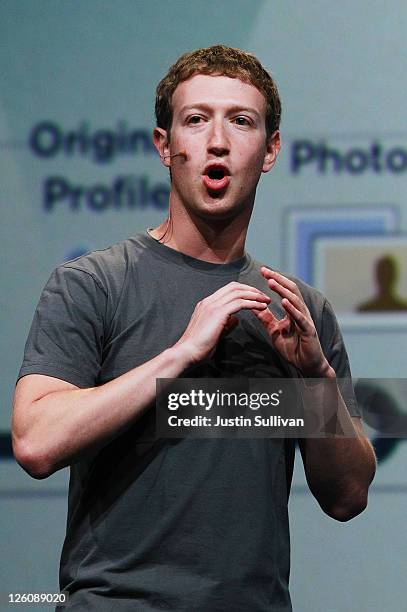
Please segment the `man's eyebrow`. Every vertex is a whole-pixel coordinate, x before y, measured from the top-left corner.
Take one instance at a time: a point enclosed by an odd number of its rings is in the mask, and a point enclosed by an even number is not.
[[[248,112],[258,117],[262,116],[258,113],[260,112],[255,109],[251,107],[236,105],[226,108],[228,113],[233,113]],[[198,104],[186,105],[180,108],[180,114],[190,110],[202,110],[207,112],[211,112],[213,110],[211,106],[207,104],[203,103],[196,103]]]

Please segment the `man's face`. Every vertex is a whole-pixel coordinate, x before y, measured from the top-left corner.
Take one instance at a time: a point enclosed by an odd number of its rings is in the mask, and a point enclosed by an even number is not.
[[[265,124],[266,102],[262,93],[255,87],[236,78],[198,74],[179,84],[172,97],[173,117],[170,143],[165,131],[156,127],[155,142],[162,155],[174,155],[182,150],[186,150],[187,160],[182,156],[164,159],[164,164],[171,167],[172,181],[171,204],[180,204],[190,212],[206,218],[226,219],[251,210],[258,181],[262,172],[267,172],[274,164],[279,148],[279,133],[267,142]]]

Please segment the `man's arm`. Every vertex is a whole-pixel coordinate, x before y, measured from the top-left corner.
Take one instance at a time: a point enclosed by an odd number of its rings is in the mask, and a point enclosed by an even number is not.
[[[351,417],[341,396],[339,388],[335,386],[335,405],[337,410],[336,417],[346,437],[342,434],[323,439],[308,438],[300,440],[300,445],[307,481],[313,494],[324,511],[331,517],[341,521],[349,520],[364,510],[367,503],[368,488],[375,474],[376,462],[373,448],[364,434],[360,419]],[[328,362],[322,350],[313,320],[296,284],[282,275],[262,267],[262,274],[268,281],[269,286],[281,296],[286,315],[282,320],[277,320],[269,310],[254,311],[267,330],[275,347],[286,360],[296,367],[305,378],[330,379],[336,382],[336,373]]]
[[[308,485],[323,510],[330,516],[339,521],[348,521],[363,511],[367,505],[368,488],[375,474],[376,464],[374,452],[370,442],[364,434],[361,419],[350,416],[342,400],[338,415],[340,419],[348,421],[347,426],[352,426],[356,437],[343,437],[319,439],[300,439],[299,443]]]
[[[45,478],[57,470],[78,461],[90,452],[97,451],[132,425],[156,397],[156,378],[175,378],[188,367],[204,359],[213,352],[221,334],[234,326],[233,314],[242,309],[265,309],[270,298],[256,288],[233,281],[197,304],[185,332],[175,345],[154,358],[102,386],[82,389],[66,381],[39,374],[30,374],[21,378],[16,387],[14,401],[12,431],[14,452],[17,460],[28,473],[36,478]]]
[[[81,389],[70,383],[50,376],[32,374],[25,376],[18,381],[14,395],[12,429],[13,447],[15,456],[19,464],[34,478],[44,478],[61,468],[76,462],[90,452],[97,451],[131,425],[155,398],[155,382],[158,377],[176,377],[188,364],[187,356],[181,347],[172,347],[146,363],[99,387]]]

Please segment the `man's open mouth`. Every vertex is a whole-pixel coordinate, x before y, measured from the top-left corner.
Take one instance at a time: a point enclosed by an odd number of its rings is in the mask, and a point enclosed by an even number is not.
[[[210,178],[216,180],[220,180],[225,176],[225,172],[224,169],[220,168],[211,168],[208,172],[209,179]]]
[[[230,173],[226,167],[213,165],[208,167],[205,171],[203,178],[204,183],[208,190],[215,191],[219,191],[225,189],[229,185],[230,179]]]

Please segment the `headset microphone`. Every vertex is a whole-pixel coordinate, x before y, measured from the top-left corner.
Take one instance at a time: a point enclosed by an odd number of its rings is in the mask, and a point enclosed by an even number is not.
[[[185,149],[182,150],[175,154],[163,156],[162,157],[163,160],[167,158],[173,158],[177,156],[181,156],[184,157],[185,161],[189,158],[188,157]]]

